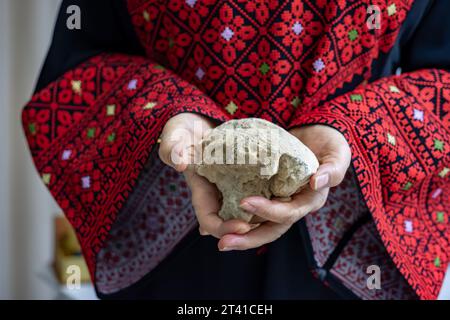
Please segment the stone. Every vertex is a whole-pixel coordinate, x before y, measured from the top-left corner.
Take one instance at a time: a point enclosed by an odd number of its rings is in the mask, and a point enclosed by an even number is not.
[[[213,129],[201,142],[201,161],[195,165],[196,172],[216,185],[218,189],[222,194],[222,205],[218,214],[223,220],[239,219],[249,222],[254,222],[258,219],[251,214],[246,212],[239,207],[241,200],[249,196],[262,196],[268,199],[279,198],[283,200],[289,200],[292,195],[308,184],[310,178],[318,169],[319,163],[313,152],[298,139],[282,128],[265,120],[254,118],[248,118],[239,120],[231,120]]]

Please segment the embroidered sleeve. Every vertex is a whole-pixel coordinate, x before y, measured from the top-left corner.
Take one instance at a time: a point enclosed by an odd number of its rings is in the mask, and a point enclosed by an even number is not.
[[[334,127],[345,135],[352,149],[352,161],[362,192],[386,247],[398,267],[420,297],[428,299],[437,297],[445,272],[450,261],[450,227],[448,214],[450,210],[449,174],[450,168],[450,73],[442,70],[429,69],[386,78],[362,87],[306,112],[292,121],[291,126],[322,124]]]
[[[117,213],[124,204],[153,148],[157,143],[160,132],[168,119],[181,112],[195,112],[224,121],[224,113],[211,100],[195,87],[161,66],[145,58],[119,54],[100,54],[68,71],[36,93],[25,107],[22,114],[23,124],[35,165],[41,177],[75,229],[93,277],[95,266],[95,256],[103,245]]]

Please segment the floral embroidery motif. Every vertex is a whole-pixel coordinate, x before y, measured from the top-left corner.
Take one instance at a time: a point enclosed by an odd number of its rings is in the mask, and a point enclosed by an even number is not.
[[[222,36],[226,41],[230,41],[232,38],[234,34],[234,32],[228,27],[226,27],[224,31],[223,31],[221,35],[222,35]]]
[[[297,35],[300,35],[302,32],[304,28],[303,27],[301,23],[299,22],[295,22],[292,28],[293,32]]]
[[[196,72],[196,76],[200,81],[204,78],[205,74],[204,70],[200,67],[199,67]]]
[[[319,58],[315,62],[314,60],[313,67],[316,72],[320,72],[325,68],[325,64],[323,60]]]

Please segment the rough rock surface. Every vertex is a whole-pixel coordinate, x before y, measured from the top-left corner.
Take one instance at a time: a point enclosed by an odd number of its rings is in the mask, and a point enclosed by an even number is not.
[[[212,130],[202,141],[202,162],[195,166],[196,172],[216,185],[222,194],[223,200],[219,216],[226,220],[235,218],[247,221],[252,220],[253,216],[239,208],[240,200],[249,196],[262,196],[270,199],[274,197],[281,198],[288,198],[300,188],[308,183],[311,175],[315,173],[319,165],[318,161],[312,151],[296,138],[280,127],[261,119],[250,118],[239,120],[233,120],[225,123]]]

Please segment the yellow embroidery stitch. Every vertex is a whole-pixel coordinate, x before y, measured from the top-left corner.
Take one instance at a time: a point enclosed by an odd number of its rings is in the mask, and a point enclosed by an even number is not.
[[[225,109],[232,115],[237,111],[238,107],[232,100],[226,107]]]
[[[82,82],[79,80],[72,80],[71,82],[71,86],[74,93],[75,91],[75,93],[80,95],[82,92]]]
[[[157,104],[156,102],[149,102],[142,108],[145,110],[150,110],[154,108]]]

